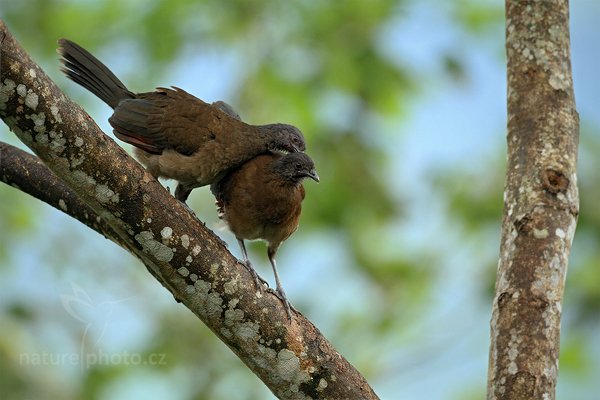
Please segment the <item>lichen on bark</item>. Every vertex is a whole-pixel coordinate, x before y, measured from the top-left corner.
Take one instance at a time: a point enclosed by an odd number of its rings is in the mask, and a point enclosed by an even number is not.
[[[488,378],[488,399],[554,399],[558,368],[561,310],[569,255],[578,216],[579,202],[576,171],[579,121],[575,106],[570,60],[568,1],[506,0],[507,97],[508,111],[508,158],[504,197],[504,213],[502,225],[502,237],[491,326],[491,339]]]

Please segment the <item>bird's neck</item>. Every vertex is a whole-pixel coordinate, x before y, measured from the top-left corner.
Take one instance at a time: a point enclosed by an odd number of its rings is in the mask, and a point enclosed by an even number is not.
[[[276,181],[282,186],[291,187],[296,187],[301,186],[302,182],[302,178],[293,177],[286,174],[274,167],[273,172],[278,178]]]
[[[275,134],[280,130],[281,124],[268,124],[266,125],[260,125],[261,131],[266,135],[267,135],[271,136]]]
[[[259,126],[260,136],[261,136],[263,140],[267,141],[271,140],[278,135],[280,135],[280,124],[269,124],[267,125],[261,125]]]
[[[240,126],[238,126],[232,129],[240,143],[243,143],[244,153],[250,153],[248,152],[259,154],[267,152],[269,145],[269,132],[262,125],[250,125],[245,123]]]

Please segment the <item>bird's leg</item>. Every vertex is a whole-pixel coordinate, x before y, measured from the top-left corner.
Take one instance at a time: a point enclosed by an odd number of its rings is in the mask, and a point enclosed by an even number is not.
[[[262,292],[263,288],[263,284],[257,273],[253,267],[249,259],[245,246],[243,239],[237,239],[238,243],[241,249],[243,258],[243,263],[252,275],[255,281],[255,283],[258,289]]]
[[[193,189],[189,189],[181,183],[178,183],[175,190],[174,197],[178,200],[183,203],[183,204],[194,217],[196,217],[196,214],[186,202],[192,190]]]
[[[279,279],[278,272],[276,267],[275,254],[277,250],[277,247],[273,247],[269,246],[268,249],[268,257],[270,261],[274,274],[276,282],[276,290],[280,297],[286,310],[287,315],[289,320],[291,320],[291,306],[284,291]]]
[[[178,183],[175,190],[175,195],[174,193],[175,198],[185,204],[192,190],[188,188],[181,183]]]

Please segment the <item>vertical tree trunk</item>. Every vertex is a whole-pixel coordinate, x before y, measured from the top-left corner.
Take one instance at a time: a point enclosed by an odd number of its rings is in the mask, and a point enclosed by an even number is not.
[[[504,197],[504,210],[501,247],[491,325],[491,340],[488,377],[488,399],[554,399],[558,366],[561,308],[569,253],[576,226],[579,205],[576,170],[579,123],[574,100],[570,58],[568,1],[506,0],[506,35],[508,91],[508,161]]]

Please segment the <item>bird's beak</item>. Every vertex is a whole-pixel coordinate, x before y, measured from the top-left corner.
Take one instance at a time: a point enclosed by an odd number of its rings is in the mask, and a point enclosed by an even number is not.
[[[313,168],[308,174],[308,178],[309,177],[317,182],[317,183],[320,182],[320,178],[317,173]]]

